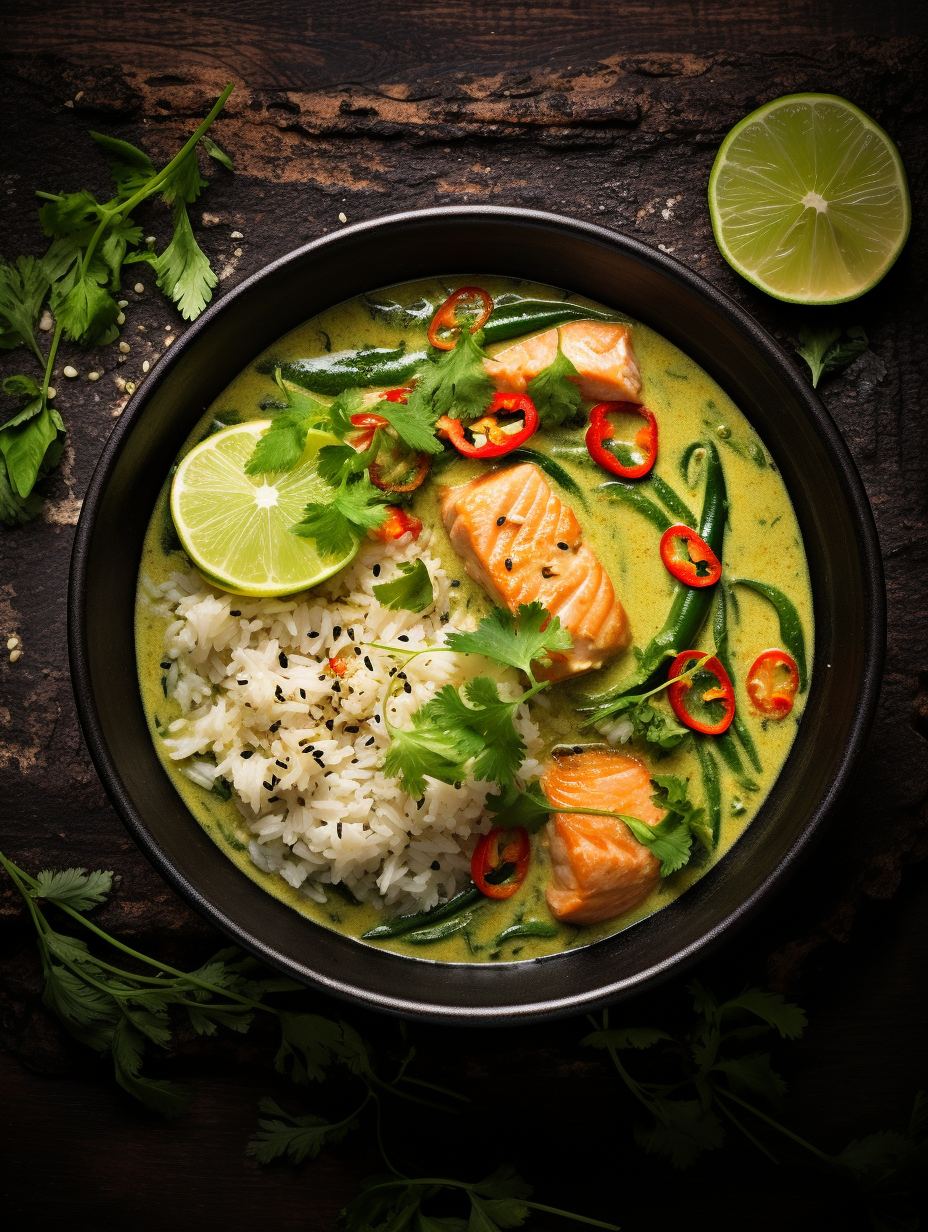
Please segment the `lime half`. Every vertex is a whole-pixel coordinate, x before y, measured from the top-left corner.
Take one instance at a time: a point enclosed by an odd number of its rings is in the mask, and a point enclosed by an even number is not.
[[[270,425],[270,421],[254,421],[228,428],[207,437],[186,455],[176,471],[171,490],[171,512],[181,543],[193,562],[217,585],[233,593],[261,598],[295,593],[322,582],[344,567],[357,552],[358,544],[339,559],[319,555],[314,541],[291,533],[290,527],[300,521],[306,503],[327,500],[332,488],[319,477],[316,463],[321,447],[339,442],[324,432],[309,432],[303,456],[292,472],[249,476],[244,469],[259,437]]]
[[[736,271],[775,298],[802,304],[833,304],[856,298],[879,281],[894,263],[907,238],[910,222],[910,205],[905,174],[898,151],[889,136],[862,111],[839,96],[797,93],[776,99],[745,117],[725,138],[712,169],[709,185],[709,207],[716,241],[725,259]]]

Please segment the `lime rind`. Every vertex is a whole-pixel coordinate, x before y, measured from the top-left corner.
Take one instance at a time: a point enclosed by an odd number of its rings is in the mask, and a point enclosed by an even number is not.
[[[300,520],[307,502],[326,500],[332,490],[317,472],[317,457],[321,447],[339,442],[324,432],[309,432],[303,455],[292,472],[251,476],[244,469],[260,435],[270,426],[270,421],[252,421],[212,434],[192,449],[181,461],[171,486],[171,510],[178,536],[190,559],[211,582],[229,592],[254,597],[272,597],[296,593],[319,584],[345,567],[356,554],[360,540],[344,556],[334,559],[320,555],[313,540],[292,534],[290,528]]]
[[[710,214],[716,241],[725,259],[738,273],[775,298],[801,304],[836,304],[856,298],[884,278],[904,246],[909,231],[911,211],[904,168],[895,145],[885,131],[855,105],[836,95],[801,94],[779,97],[750,114],[731,130],[721,145],[709,179]]]

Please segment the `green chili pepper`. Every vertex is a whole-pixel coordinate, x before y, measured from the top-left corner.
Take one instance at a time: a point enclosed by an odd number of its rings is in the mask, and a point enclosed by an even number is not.
[[[736,743],[730,732],[726,732],[715,738],[715,744],[719,753],[738,783],[742,790],[751,792],[759,790],[759,784],[747,775],[740,757]]]
[[[666,482],[658,475],[652,471],[650,478],[651,485],[658,498],[671,513],[677,518],[678,522],[694,528],[696,524],[695,516],[686,504]]]
[[[642,492],[640,486],[632,482],[610,481],[599,486],[599,491],[609,498],[619,500],[629,505],[645,517],[662,533],[672,525],[671,518]]]
[[[733,682],[735,678],[733,671],[729,645],[727,617],[727,605],[728,595],[724,578],[717,588],[713,606],[713,632],[716,649],[716,655]],[[761,761],[749,729],[736,708],[732,724],[732,728],[754,768],[759,774],[762,770]],[[732,762],[726,758],[727,764],[733,769]],[[748,790],[757,790],[755,785]],[[736,750],[732,749],[737,757]]]
[[[534,920],[529,920],[512,925],[503,930],[495,939],[494,946],[499,946],[506,941],[522,937],[531,937],[554,938],[558,932],[558,926],[549,922]]]
[[[635,673],[616,689],[595,697],[589,697],[579,710],[592,711],[623,696],[646,691],[664,681],[674,656],[681,651],[694,648],[709,612],[713,598],[713,587],[695,588],[676,582],[669,612],[662,628],[644,650]],[[727,515],[727,504],[724,474],[717,449],[712,441],[704,446],[706,450],[704,499],[698,532],[720,560]]]
[[[480,909],[481,903],[451,918],[435,924],[430,927],[418,929],[404,934],[404,939],[408,942],[414,944],[427,944],[442,940],[466,928]]]
[[[497,303],[483,329],[485,343],[489,344],[544,329],[548,329],[572,320],[626,321],[620,314],[606,312],[567,302],[525,299],[513,302]]]
[[[588,510],[585,493],[567,471],[555,461],[541,452],[525,447],[517,447],[505,455],[505,462],[522,463],[530,462],[536,465],[546,473],[567,492],[576,499]]]
[[[480,891],[474,886],[470,886],[446,902],[428,911],[393,917],[362,934],[362,940],[376,940],[406,934],[427,924],[431,926],[439,921],[448,919],[483,898]]]
[[[695,741],[696,752],[699,760],[713,844],[717,845],[720,833],[721,821],[721,789],[718,765],[709,746],[710,737],[697,737]]]
[[[690,464],[695,453],[699,450],[705,448],[704,444],[700,441],[695,441],[686,447],[681,456],[679,466],[680,473],[684,483],[688,487],[694,487],[695,483],[691,484],[689,476]],[[695,479],[698,483],[698,474]]]
[[[314,358],[283,362],[273,358],[258,364],[256,371],[271,375],[279,368],[282,377],[311,392],[328,396],[335,396],[347,389],[356,387],[399,386],[411,378],[427,358],[426,351],[407,351],[403,342],[397,348],[376,348],[341,352]]]
[[[772,585],[745,578],[732,579],[732,585],[742,585],[752,589],[764,597],[775,607],[779,620],[780,635],[784,645],[796,661],[800,679],[799,692],[805,692],[808,683],[804,633],[802,623],[795,605],[782,591]]]

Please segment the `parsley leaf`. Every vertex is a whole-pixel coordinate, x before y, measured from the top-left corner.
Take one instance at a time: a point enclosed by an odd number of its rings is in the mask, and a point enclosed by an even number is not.
[[[423,611],[434,602],[434,594],[432,582],[427,569],[421,559],[417,559],[413,562],[402,562],[397,565],[400,576],[389,582],[373,586],[372,590],[379,603],[390,609],[400,609],[418,613]]]
[[[342,555],[349,552],[363,532],[379,527],[387,517],[385,506],[387,496],[373,485],[366,474],[353,479],[349,474],[345,476],[338,488],[333,491],[331,500],[323,502],[310,502],[305,507],[302,520],[290,528],[294,534],[315,539],[319,553],[328,556]]]
[[[486,357],[479,344],[483,334],[471,335],[467,329],[461,331],[453,349],[429,360],[417,375],[417,383],[406,404],[407,412],[421,422],[435,423],[442,414],[459,419],[477,418],[484,412],[495,394],[494,383],[487,373],[483,362]]]
[[[800,330],[798,354],[807,362],[812,375],[812,385],[816,388],[822,376],[829,372],[842,370],[868,348],[868,339],[863,329],[857,325],[843,331],[839,328],[815,328],[807,326]],[[841,343],[842,332],[846,333],[848,339]]]
[[[212,290],[219,280],[210,265],[209,260],[200,248],[194,236],[185,205],[179,201],[173,214],[174,234],[169,246],[151,262],[156,274],[159,288],[175,301],[184,319],[193,320],[200,314],[212,297]]]
[[[576,367],[562,352],[559,332],[556,358],[528,384],[526,392],[536,408],[541,426],[554,427],[577,417],[582,408],[582,398],[579,387],[569,378],[579,376]]]
[[[573,643],[570,633],[562,627],[559,618],[551,615],[539,601],[520,605],[515,616],[505,608],[495,607],[490,615],[484,618],[475,631],[449,634],[447,644],[449,649],[463,653],[480,654],[502,664],[521,669],[535,683],[530,664],[536,661],[545,664],[550,662],[545,651],[563,652],[572,649]]]
[[[28,345],[44,364],[35,337],[35,327],[49,283],[41,264],[33,256],[19,256],[12,265],[0,259],[0,349],[10,349],[18,345]]]

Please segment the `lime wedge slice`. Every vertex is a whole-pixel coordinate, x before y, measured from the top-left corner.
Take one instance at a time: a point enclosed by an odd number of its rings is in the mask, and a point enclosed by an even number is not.
[[[338,560],[318,554],[314,540],[291,534],[290,527],[299,522],[307,502],[326,500],[332,488],[318,475],[317,460],[321,447],[339,442],[327,433],[310,431],[301,460],[292,472],[251,476],[243,470],[259,437],[271,424],[267,420],[235,425],[207,437],[186,455],[176,471],[171,490],[171,511],[182,546],[198,568],[220,587],[235,594],[258,597],[292,594],[322,582],[344,567],[356,554],[359,544]]]
[[[709,206],[715,238],[723,256],[736,271],[775,298],[801,304],[832,304],[854,299],[876,284],[893,264],[906,241],[910,223],[910,204],[905,174],[898,151],[889,136],[861,110],[840,97],[820,94],[798,94],[781,97],[754,111],[731,130],[719,150],[709,181]]]

